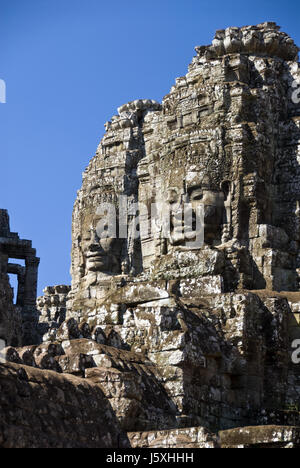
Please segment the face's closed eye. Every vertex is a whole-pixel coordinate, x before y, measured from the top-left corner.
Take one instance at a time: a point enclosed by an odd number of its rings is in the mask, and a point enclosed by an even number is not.
[[[191,201],[197,201],[202,199],[203,197],[203,190],[199,188],[195,189],[194,189],[189,192],[189,197]]]
[[[191,195],[191,200],[194,201],[201,200],[203,198],[203,194],[196,194],[192,196]]]

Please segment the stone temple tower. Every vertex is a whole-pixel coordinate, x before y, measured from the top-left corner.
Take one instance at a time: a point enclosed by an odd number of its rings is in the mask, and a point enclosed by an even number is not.
[[[137,100],[121,106],[115,116],[105,126],[106,132],[83,177],[83,182],[74,206],[72,232],[72,289],[48,288],[39,302],[46,334],[44,340],[88,339],[92,350],[95,343],[147,356],[153,364],[157,380],[162,386],[157,392],[165,403],[161,391],[167,391],[170,404],[164,415],[166,428],[173,424],[191,424],[208,421],[210,426],[230,427],[252,418],[263,407],[283,406],[295,397],[299,383],[297,369],[289,366],[291,345],[298,332],[299,250],[300,152],[300,105],[293,98],[294,83],[300,80],[298,49],[291,38],[274,23],[264,23],[259,25],[218,31],[211,45],[198,47],[186,76],[179,78],[160,104],[151,100]],[[190,208],[194,225],[201,211],[202,244],[191,246],[192,232],[185,230],[183,213],[186,203]],[[138,403],[135,409],[147,423],[131,421],[134,427],[152,428],[163,403],[157,403],[146,416]],[[100,237],[99,226],[105,231],[110,220],[101,209],[106,203],[113,207],[116,235]],[[117,236],[121,228],[125,224],[125,236]],[[76,348],[76,353],[86,350],[82,343]],[[167,212],[168,231],[164,232]]]
[[[175,215],[168,236],[158,236],[162,232],[161,213],[157,212],[156,231],[149,230],[151,204],[177,206],[189,203],[204,209],[204,247],[193,250],[195,265],[200,266],[195,275],[205,277],[205,258],[215,259],[215,270],[219,275],[219,291],[233,291],[238,288],[298,291],[299,211],[300,190],[299,153],[299,105],[292,100],[293,83],[299,78],[298,47],[275,23],[265,23],[255,27],[231,28],[217,32],[212,46],[196,47],[197,56],[193,59],[186,76],[179,78],[161,105],[151,100],[135,101],[119,108],[119,114],[106,124],[106,133],[84,175],[83,185],[75,204],[73,216],[72,283],[72,297],[81,303],[104,294],[109,290],[112,280],[136,278],[152,271],[156,277],[178,278],[178,273],[169,265],[179,268],[179,254],[183,257],[187,238],[178,234],[182,229]],[[125,194],[127,198],[126,212],[128,229],[126,239],[102,242],[95,235],[100,216],[96,209],[105,201],[115,204],[117,217],[122,211],[119,198]],[[131,208],[135,202],[140,210],[140,236],[137,240],[132,235],[136,208]],[[190,264],[189,276],[193,276],[193,265]]]

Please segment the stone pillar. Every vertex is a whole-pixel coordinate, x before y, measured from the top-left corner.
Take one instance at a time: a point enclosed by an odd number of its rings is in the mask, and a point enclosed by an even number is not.
[[[25,285],[25,277],[26,269],[22,267],[20,267],[18,275],[18,284],[17,301],[17,305],[21,307],[23,307],[24,303]]]
[[[24,286],[25,286],[24,297],[24,306],[31,306],[35,307],[36,303],[37,293],[38,269],[40,259],[36,257],[25,257],[25,264],[26,266]]]
[[[25,263],[24,294],[24,304],[22,308],[23,334],[23,346],[31,345],[39,342],[38,339],[38,333],[37,328],[38,324],[39,314],[36,308],[37,288],[38,272],[38,268],[40,259],[34,256],[27,256],[25,259]]]
[[[10,232],[9,218],[7,210],[0,209],[0,237],[8,237]]]

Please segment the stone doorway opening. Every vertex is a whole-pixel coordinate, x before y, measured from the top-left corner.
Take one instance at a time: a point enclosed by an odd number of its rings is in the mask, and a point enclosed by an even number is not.
[[[8,272],[9,280],[10,284],[13,289],[14,297],[14,305],[20,306],[24,306],[24,298],[25,278],[26,268],[25,264],[25,260],[21,259],[17,259],[18,263],[16,263],[16,259],[9,258],[8,263],[7,274]]]

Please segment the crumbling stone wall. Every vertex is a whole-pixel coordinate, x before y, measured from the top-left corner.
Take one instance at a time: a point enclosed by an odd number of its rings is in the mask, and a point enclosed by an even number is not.
[[[0,209],[0,335],[5,341],[7,345],[21,345],[32,344],[38,341],[39,337],[37,329],[38,319],[39,315],[36,308],[37,286],[39,258],[36,257],[36,250],[32,248],[32,242],[27,240],[23,240],[19,238],[18,234],[10,231],[9,217],[6,210]],[[13,292],[9,282],[8,273],[16,274],[18,278],[18,290],[16,296],[16,304],[13,303]],[[25,261],[25,267],[14,263],[9,263],[10,258],[15,259],[20,259]]]
[[[66,319],[66,306],[68,293],[70,292],[70,286],[58,285],[51,287],[49,286],[44,289],[44,295],[37,298],[37,308],[40,313],[38,329],[38,333],[43,341],[55,341],[56,333],[58,329]]]
[[[170,293],[170,288],[163,289],[139,283],[138,289],[124,287],[109,297],[112,302],[87,311],[87,315],[67,319],[56,333],[56,342],[33,347],[6,351],[8,359],[58,371],[70,373],[96,381],[111,401],[124,430],[152,430],[160,428],[188,427],[198,425],[214,430],[229,428],[252,424],[295,424],[299,422],[297,407],[299,399],[299,368],[291,362],[291,336],[289,330],[289,323],[292,313],[287,298],[249,293],[194,296],[182,299]],[[142,297],[146,302],[134,307],[132,303]],[[299,293],[294,293],[294,300],[299,300]]]
[[[0,390],[1,396],[0,419],[0,448],[113,448],[118,446],[121,435],[121,431],[113,411],[100,388],[94,384],[69,375],[60,375],[56,373],[13,364],[0,364]],[[126,436],[121,436],[125,446]]]

